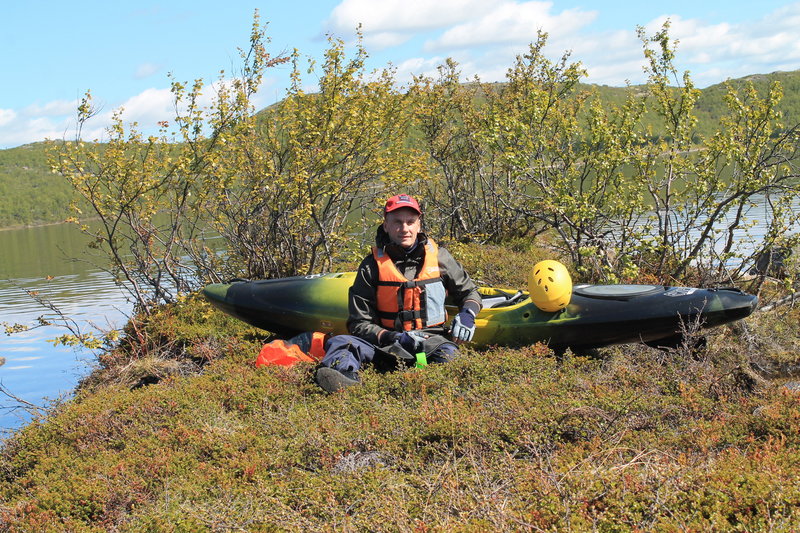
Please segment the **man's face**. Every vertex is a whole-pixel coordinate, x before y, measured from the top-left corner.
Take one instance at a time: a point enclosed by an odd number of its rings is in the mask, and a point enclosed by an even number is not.
[[[417,236],[420,231],[421,227],[420,215],[414,210],[410,208],[404,207],[385,214],[383,226],[385,230],[392,242],[405,248],[409,248],[415,244],[417,240]]]

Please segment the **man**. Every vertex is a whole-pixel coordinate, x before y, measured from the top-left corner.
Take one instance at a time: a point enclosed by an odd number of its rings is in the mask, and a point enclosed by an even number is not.
[[[359,383],[358,370],[375,357],[376,348],[385,352],[387,347],[399,345],[412,357],[421,352],[426,354],[426,364],[449,362],[458,355],[457,343],[471,341],[475,330],[475,317],[482,307],[481,298],[473,281],[447,250],[439,247],[421,231],[421,210],[417,201],[409,195],[401,194],[392,197],[385,203],[383,223],[377,228],[376,244],[371,254],[363,259],[349,293],[349,310],[348,329],[351,335],[342,335],[330,338],[326,346],[326,353],[315,375],[315,381],[329,393]],[[444,305],[447,294],[460,310],[453,320],[448,332],[447,315]]]

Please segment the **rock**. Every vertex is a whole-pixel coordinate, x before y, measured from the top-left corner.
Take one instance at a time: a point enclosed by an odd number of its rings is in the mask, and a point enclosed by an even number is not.
[[[363,452],[356,452],[348,454],[341,458],[333,468],[334,471],[340,473],[353,472],[364,469],[389,466],[394,462],[392,457],[381,452],[373,451],[367,451]]]

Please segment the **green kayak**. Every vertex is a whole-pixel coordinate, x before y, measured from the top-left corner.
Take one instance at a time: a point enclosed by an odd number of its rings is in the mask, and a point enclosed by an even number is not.
[[[731,288],[708,289],[651,285],[575,285],[569,305],[557,312],[545,312],[535,306],[525,291],[483,287],[479,289],[484,301],[484,308],[476,318],[476,330],[472,345],[521,346],[543,341],[554,348],[588,349],[616,344],[642,342],[653,345],[674,343],[687,326],[696,323],[707,329],[744,318],[753,312],[757,304],[757,297]],[[322,274],[256,281],[239,280],[226,284],[214,284],[206,286],[202,293],[215,307],[254,326],[282,335],[291,335],[305,331],[318,331],[336,334],[347,333],[348,291],[355,277],[355,272]],[[456,309],[451,306],[448,310],[452,316]]]

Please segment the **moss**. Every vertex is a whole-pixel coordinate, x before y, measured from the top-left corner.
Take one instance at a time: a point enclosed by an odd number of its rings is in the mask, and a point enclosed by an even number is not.
[[[131,323],[119,348],[103,357],[101,367],[72,400],[61,405],[47,418],[25,427],[5,443],[0,456],[0,522],[9,530],[141,531],[286,530],[357,530],[516,531],[522,529],[565,530],[791,530],[799,526],[800,397],[757,374],[753,361],[784,361],[797,345],[796,310],[785,308],[752,316],[738,325],[710,331],[706,350],[678,349],[666,352],[635,345],[604,349],[587,358],[569,352],[557,358],[543,345],[514,349],[468,350],[454,363],[389,373],[363,372],[363,386],[327,396],[311,382],[311,365],[254,369],[252,363],[268,335],[214,311],[196,296]],[[483,268],[502,279],[502,266],[489,258]],[[529,251],[509,252],[510,262],[528,263]],[[140,382],[145,376],[159,377],[150,384]]]

